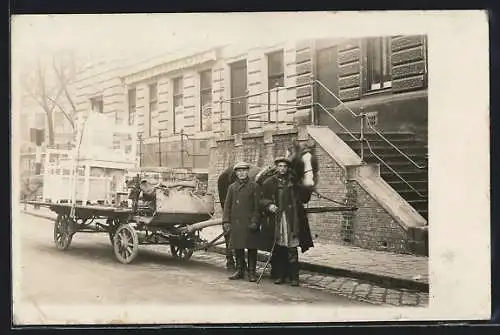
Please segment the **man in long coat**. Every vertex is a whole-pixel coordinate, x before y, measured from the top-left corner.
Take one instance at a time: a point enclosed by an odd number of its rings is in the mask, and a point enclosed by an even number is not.
[[[272,256],[271,254],[273,271],[276,275],[275,284],[281,284],[290,276],[292,286],[299,286],[299,278],[298,247],[304,252],[313,247],[313,243],[308,222],[306,213],[303,204],[309,200],[310,196],[310,192],[294,181],[290,168],[291,163],[289,159],[284,157],[274,160],[279,173],[267,179],[262,186],[261,209],[269,214],[268,219],[268,223],[271,228],[271,232],[272,243],[275,244]]]
[[[235,165],[234,169],[238,179],[233,183],[229,187],[225,202],[223,217],[224,231],[230,230],[230,248],[234,249],[236,261],[236,271],[228,278],[233,280],[244,278],[245,270],[246,266],[245,261],[245,249],[248,249],[248,273],[249,281],[256,282],[256,273],[257,251],[260,240],[259,220],[260,212],[260,190],[258,185],[253,181],[248,178],[249,164],[242,162]]]

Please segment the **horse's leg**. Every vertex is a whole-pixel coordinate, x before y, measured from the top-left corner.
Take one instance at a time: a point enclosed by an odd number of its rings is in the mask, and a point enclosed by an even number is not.
[[[230,233],[228,233],[224,236],[226,251],[226,267],[228,271],[235,271],[236,267],[235,263],[233,250],[230,247]]]
[[[227,194],[227,191],[231,181],[230,182],[231,169],[226,169],[219,177],[217,182],[219,197],[220,202],[222,211],[224,210],[224,206],[225,198]],[[233,250],[230,247],[230,232],[224,231],[225,235],[224,236],[224,240],[226,249],[225,253],[226,257],[226,269],[233,272],[236,268]]]

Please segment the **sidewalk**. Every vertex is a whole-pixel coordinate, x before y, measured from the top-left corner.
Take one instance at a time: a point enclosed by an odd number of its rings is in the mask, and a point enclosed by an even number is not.
[[[411,255],[406,255],[380,251],[376,251],[353,247],[314,241],[315,247],[302,254],[299,250],[299,257],[301,268],[310,271],[360,279],[392,287],[411,289],[428,292],[428,258]],[[221,233],[221,228],[217,227],[204,228],[200,235],[210,241]],[[260,260],[266,261],[269,253],[259,251]],[[225,246],[220,246],[216,251],[221,253],[225,252]]]
[[[429,288],[428,275],[428,258],[411,255],[406,255],[380,251],[375,251],[354,247],[333,244],[315,241],[315,247],[303,254],[299,253],[301,268],[305,270],[339,276],[348,277],[364,280],[386,286],[428,292]],[[25,213],[51,219],[55,218],[55,214],[46,208],[35,209],[29,205]],[[221,227],[210,227],[202,230],[200,236],[210,241],[221,233]],[[266,261],[268,256],[268,252],[259,252],[259,260]],[[215,252],[224,253],[224,246],[213,248]]]

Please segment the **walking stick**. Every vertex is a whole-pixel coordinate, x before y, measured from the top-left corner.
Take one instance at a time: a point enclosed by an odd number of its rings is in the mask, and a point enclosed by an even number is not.
[[[268,259],[265,264],[264,268],[263,268],[261,273],[256,283],[259,284],[263,276],[265,271],[267,268],[268,267],[273,255],[274,249],[276,245],[276,239],[274,236],[273,241],[274,239],[273,244]],[[277,219],[275,215],[274,221],[275,219],[275,231],[276,229],[276,223]]]
[[[263,276],[265,271],[269,264],[271,260],[276,243],[276,240],[274,240],[270,253],[270,254],[267,261],[266,262],[264,267],[256,283],[259,284]]]

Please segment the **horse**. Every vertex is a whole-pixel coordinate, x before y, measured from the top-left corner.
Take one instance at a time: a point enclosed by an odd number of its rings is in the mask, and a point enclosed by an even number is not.
[[[308,193],[308,200],[313,193],[318,182],[318,163],[314,148],[314,143],[304,143],[294,140],[292,143],[292,150],[288,150],[286,155],[290,160],[291,164],[290,168],[290,172],[293,176],[292,180],[302,186]],[[217,181],[218,193],[222,211],[224,210],[224,205],[229,185],[235,181],[237,178],[232,165],[223,171],[219,176]],[[268,178],[277,173],[276,166],[259,167],[250,163],[248,177],[260,185]],[[229,247],[229,232],[224,235],[226,250],[226,266],[228,270],[233,270],[235,266],[235,262],[233,252]]]

